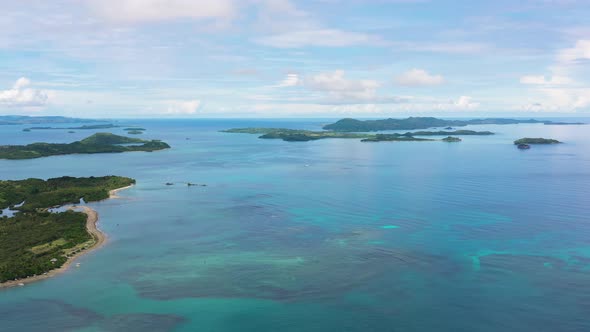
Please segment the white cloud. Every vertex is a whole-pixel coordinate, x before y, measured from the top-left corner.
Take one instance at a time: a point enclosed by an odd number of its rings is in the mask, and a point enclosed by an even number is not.
[[[520,83],[524,84],[533,85],[560,85],[569,84],[573,83],[572,79],[566,76],[554,76],[548,79],[542,75],[528,75],[520,78]]]
[[[540,90],[546,97],[545,102],[542,104],[547,106],[545,107],[550,110],[561,111],[574,111],[590,107],[590,88],[573,88],[569,89],[553,88],[546,88]]]
[[[334,29],[320,29],[311,29],[287,32],[273,35],[256,39],[255,41],[263,45],[279,48],[292,48],[315,47],[341,47],[361,45],[381,45],[385,43],[379,37],[367,34],[346,31]]]
[[[29,79],[21,76],[15,83],[12,89],[4,90],[0,90],[0,106],[17,107],[38,107],[46,105],[49,99],[48,93],[37,89],[29,88],[31,83]]]
[[[88,4],[91,10],[101,17],[108,20],[117,22],[130,23],[156,21],[162,21],[181,18],[194,19],[205,19],[228,20],[234,17],[236,13],[236,6],[233,0],[217,0],[213,1],[203,0],[89,0]]]
[[[469,110],[480,107],[480,103],[474,102],[472,101],[472,97],[466,96],[461,96],[458,100],[453,103],[456,108],[464,110]]]
[[[439,75],[431,75],[426,71],[422,69],[412,69],[396,77],[395,80],[399,85],[408,86],[427,86],[438,85],[443,84],[444,80],[443,76]]]
[[[308,88],[326,93],[331,101],[336,102],[365,102],[376,101],[377,97],[377,90],[380,86],[380,83],[374,80],[369,80],[363,79],[359,80],[349,79],[345,77],[345,72],[342,70],[335,70],[337,71],[321,73],[305,78],[304,85]]]
[[[195,114],[199,108],[201,104],[201,100],[189,100],[187,101],[171,101],[167,102],[167,108],[165,113],[169,115],[188,115]]]
[[[559,52],[558,57],[559,60],[564,63],[573,63],[582,62],[590,60],[590,40],[578,40],[576,44],[573,48],[564,49]]]
[[[301,81],[298,74],[294,73],[290,73],[289,75],[288,73],[284,80],[279,83],[276,87],[291,87],[299,85]]]

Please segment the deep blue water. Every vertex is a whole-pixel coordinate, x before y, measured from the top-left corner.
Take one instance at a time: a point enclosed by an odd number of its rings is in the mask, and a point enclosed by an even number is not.
[[[467,129],[495,131],[497,136],[464,137],[462,143],[424,142],[363,143],[355,140],[334,139],[300,143],[256,139],[256,135],[218,133],[222,128],[258,126],[318,129],[325,120],[130,120],[123,123],[148,128],[143,137],[161,139],[171,144],[171,150],[149,153],[75,155],[16,161],[0,160],[0,176],[3,180],[36,177],[121,175],[136,178],[139,184],[119,195],[123,198],[89,204],[100,213],[100,227],[109,237],[108,245],[79,259],[81,266],[48,280],[0,292],[0,331],[590,331],[590,126],[552,126],[536,125],[474,126]],[[60,130],[21,132],[23,126],[0,126],[0,144],[23,144],[37,141],[68,142],[86,137],[95,131],[77,130],[73,135]],[[511,141],[526,136],[558,139],[566,143],[518,151]],[[208,184],[204,187],[186,187],[185,182]]]

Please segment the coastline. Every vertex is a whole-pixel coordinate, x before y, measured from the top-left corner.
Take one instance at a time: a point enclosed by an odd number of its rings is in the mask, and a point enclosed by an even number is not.
[[[74,210],[79,209],[83,210],[81,212],[87,215],[86,228],[88,232],[94,240],[94,242],[91,247],[72,256],[60,267],[49,271],[45,274],[16,280],[7,281],[3,283],[0,283],[0,289],[15,287],[50,278],[67,271],[76,259],[90,252],[100,248],[107,242],[107,236],[97,226],[99,219],[98,213],[94,210],[86,206],[82,206],[72,205],[69,209]],[[132,187],[132,185],[109,191],[109,199],[114,199],[121,198],[116,194],[121,191]]]

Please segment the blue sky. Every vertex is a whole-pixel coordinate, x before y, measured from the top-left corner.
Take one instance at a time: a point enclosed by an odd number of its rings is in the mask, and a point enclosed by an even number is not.
[[[59,115],[86,117],[337,117],[344,116],[371,117],[419,115],[477,116],[504,115],[509,116],[590,115],[590,5],[587,0],[455,1],[445,0],[331,0],[302,1],[276,0],[90,0],[16,1],[0,0],[0,114]]]

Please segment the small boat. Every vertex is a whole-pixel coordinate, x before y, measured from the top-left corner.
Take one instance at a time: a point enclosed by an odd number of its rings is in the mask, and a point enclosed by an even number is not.
[[[169,186],[175,185],[173,184],[175,183],[168,182],[164,185]]]
[[[519,144],[517,145],[518,149],[526,150],[524,149],[530,149],[530,145],[526,144]]]

